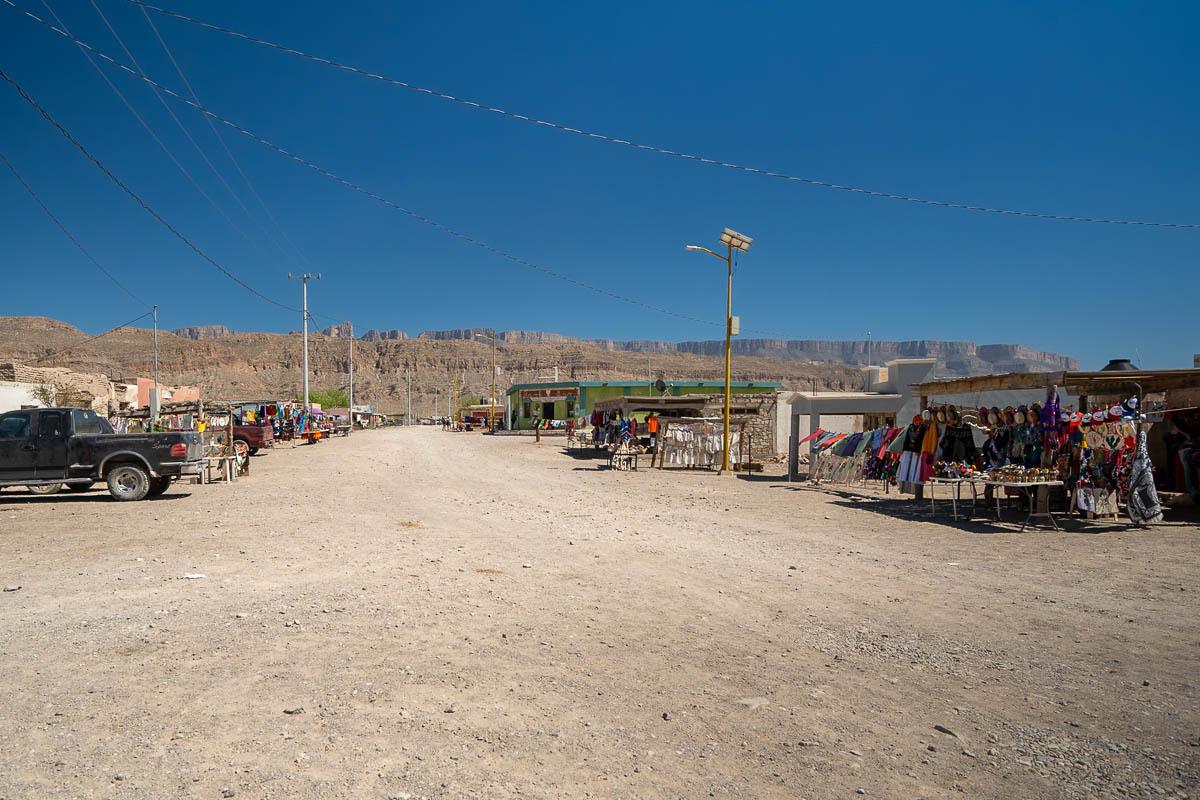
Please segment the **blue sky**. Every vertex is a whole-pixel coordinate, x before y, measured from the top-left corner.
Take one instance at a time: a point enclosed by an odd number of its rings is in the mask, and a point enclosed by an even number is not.
[[[1057,214],[1200,224],[1200,51],[1194,46],[1200,11],[1196,3],[888,3],[426,4],[383,2],[252,4],[225,0],[160,0],[173,10],[431,88],[575,127],[796,175],[920,197]],[[329,68],[152,13],[155,23],[206,107],[410,209],[556,272],[692,317],[720,321],[724,311],[724,265],[683,245],[712,245],[725,225],[755,238],[735,277],[734,304],[746,334],[816,338],[943,339],[1020,343],[1077,356],[1086,369],[1126,355],[1149,367],[1189,366],[1197,350],[1200,232],[1026,219],[931,207],[840,192],[712,167],[544,129]],[[357,330],[493,326],[612,338],[709,339],[721,329],[612,300],[501,259],[344,188],[234,132],[222,130],[226,142],[299,255],[283,241],[197,111],[167,100],[250,213],[243,211],[142,82],[110,68],[108,75],[245,237],[190,185],[70,42],[0,4],[0,66],[163,216],[223,265],[272,299],[298,306],[299,286],[285,275],[307,268],[325,275],[309,292],[314,313],[355,322]],[[164,231],[4,84],[0,84],[0,150],[92,254],[159,309],[163,327],[220,323],[239,330],[297,330],[300,316],[267,304],[224,277]],[[96,332],[136,316],[142,309],[81,256],[7,171],[1,168],[0,315],[48,315]],[[96,1],[151,78],[184,89],[139,8],[123,0]],[[47,0],[76,36],[122,61],[127,60],[89,1]],[[18,0],[45,17],[42,0]]]

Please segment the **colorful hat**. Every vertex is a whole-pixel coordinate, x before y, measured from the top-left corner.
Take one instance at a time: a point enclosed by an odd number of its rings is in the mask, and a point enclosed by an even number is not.
[[[1119,404],[1115,404],[1107,410],[1107,419],[1112,422],[1119,421],[1123,415],[1123,410]]]
[[[1017,424],[1021,424],[1025,423],[1027,410],[1025,405],[1021,405],[1014,411],[1014,420]]]
[[[1082,424],[1089,426],[1093,423],[1093,414],[1090,412],[1082,414]],[[1079,412],[1075,412],[1072,416],[1072,420],[1078,424],[1076,418],[1079,417]]]

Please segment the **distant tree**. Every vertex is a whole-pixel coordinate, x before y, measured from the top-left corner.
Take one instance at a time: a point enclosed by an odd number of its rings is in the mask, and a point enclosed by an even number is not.
[[[349,407],[349,398],[346,393],[336,389],[326,389],[322,390],[310,391],[309,395],[311,403],[319,404],[323,409],[334,408],[344,408]],[[303,398],[299,397],[296,402],[303,403]]]
[[[58,392],[55,385],[48,383],[41,383],[33,387],[30,391],[36,401],[48,407],[54,406]]]

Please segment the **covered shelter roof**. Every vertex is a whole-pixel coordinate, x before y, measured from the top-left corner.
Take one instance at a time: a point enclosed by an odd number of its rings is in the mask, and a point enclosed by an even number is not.
[[[841,415],[892,413],[897,412],[907,399],[903,395],[891,393],[853,392],[842,393],[820,393],[815,395],[799,393],[792,397],[791,408],[793,414],[816,413],[820,414]]]
[[[593,406],[594,410],[604,412],[618,411],[624,414],[639,412],[653,412],[660,416],[674,418],[679,417],[704,418],[704,409],[715,403],[723,402],[723,394],[690,394],[678,396],[666,395],[657,397],[649,396],[624,396],[604,399],[596,401]],[[736,414],[750,420],[755,414],[745,414],[743,410],[751,408],[756,411],[773,400],[773,394],[769,396],[738,394],[731,397],[731,409],[737,408]]]
[[[1182,389],[1200,388],[1200,369],[1196,368],[1161,370],[1137,370],[1072,372],[1064,371],[998,374],[927,382],[913,385],[914,390],[923,397],[1018,389],[1047,389],[1054,386],[1076,395],[1085,396],[1130,393],[1134,390],[1150,393]]]
[[[161,404],[159,411],[159,416],[167,416],[204,413],[226,414],[233,408],[237,408],[240,404],[226,401],[208,400],[196,400],[194,401],[170,402]],[[122,418],[139,419],[147,418],[151,416],[149,407],[144,406],[139,408],[127,409],[116,412],[114,416]]]

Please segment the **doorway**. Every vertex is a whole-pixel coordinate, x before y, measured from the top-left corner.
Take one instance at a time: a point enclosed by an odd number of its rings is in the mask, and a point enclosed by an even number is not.
[[[542,405],[542,419],[555,419],[554,413],[555,409],[555,402],[544,402]]]

